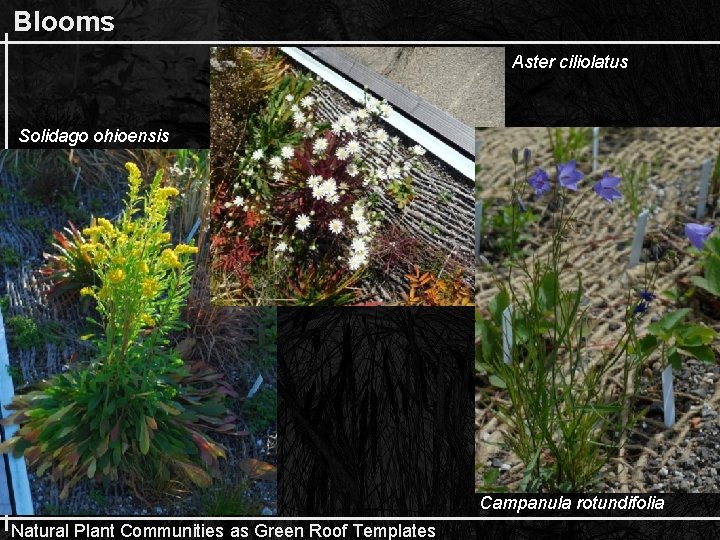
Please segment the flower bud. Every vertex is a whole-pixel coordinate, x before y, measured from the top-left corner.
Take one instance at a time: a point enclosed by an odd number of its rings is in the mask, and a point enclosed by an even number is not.
[[[529,148],[525,148],[523,152],[523,160],[525,167],[529,166],[531,159],[532,156],[531,151]]]
[[[517,148],[513,148],[511,152],[512,159],[513,163],[517,165],[518,163],[518,150]]]

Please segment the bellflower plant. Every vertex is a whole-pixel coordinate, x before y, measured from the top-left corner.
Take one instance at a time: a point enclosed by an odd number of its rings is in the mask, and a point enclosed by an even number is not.
[[[506,393],[508,400],[491,400],[487,405],[494,409],[505,427],[505,444],[524,463],[525,471],[519,489],[531,491],[574,491],[590,488],[598,481],[601,470],[624,443],[624,435],[636,419],[631,404],[644,357],[638,353],[636,326],[638,307],[645,311],[655,296],[644,290],[638,305],[629,294],[624,315],[625,329],[615,345],[607,350],[591,353],[586,347],[590,321],[582,275],[576,274],[573,286],[569,286],[567,240],[576,221],[574,215],[581,197],[583,174],[574,159],[557,165],[554,179],[539,166],[530,174],[530,158],[523,163],[515,163],[515,174],[512,186],[512,201],[524,200],[525,191],[532,188],[538,205],[547,200],[551,228],[550,249],[541,257],[511,259],[504,276],[493,276],[499,293],[483,311],[478,324],[480,338],[478,366],[487,372],[492,383]],[[610,202],[621,197],[621,179],[606,172],[592,190],[601,199]],[[514,341],[507,343],[503,336],[503,318],[510,306]],[[618,374],[622,383],[619,393],[607,383],[609,373]],[[587,358],[592,354],[594,361],[590,365]]]

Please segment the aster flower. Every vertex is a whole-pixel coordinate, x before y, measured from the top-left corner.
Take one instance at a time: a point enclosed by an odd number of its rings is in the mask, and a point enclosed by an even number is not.
[[[313,153],[318,154],[322,153],[323,152],[327,149],[328,144],[327,140],[323,137],[316,139],[313,144]]]
[[[293,157],[294,155],[294,150],[291,146],[287,145],[281,149],[281,157],[284,159],[289,159]]]
[[[314,190],[319,187],[321,182],[322,182],[322,176],[318,175],[311,175],[307,180],[307,186]]]
[[[233,201],[233,204],[238,207],[244,206],[245,202],[243,197],[237,195]]]
[[[302,99],[301,99],[300,103],[302,107],[307,108],[311,107],[315,102],[314,98],[310,96],[307,96]]]
[[[283,167],[283,165],[282,160],[280,156],[273,156],[269,161],[268,163],[272,169],[279,169]]]
[[[346,147],[348,152],[351,154],[355,154],[360,151],[360,145],[358,141],[353,139],[353,140],[349,141]]]
[[[710,226],[693,223],[689,223],[685,225],[685,233],[690,241],[698,250],[702,250],[705,242],[714,229]]]
[[[331,232],[336,235],[341,233],[344,227],[343,223],[341,220],[337,219],[332,219],[334,220],[331,220],[328,227]]]
[[[262,149],[256,149],[252,154],[252,159],[257,161],[262,159],[264,157],[264,153]]]
[[[613,200],[622,199],[622,194],[616,189],[621,179],[618,177],[611,176],[608,171],[605,171],[602,178],[594,185],[594,191],[601,197],[611,204]]]
[[[349,258],[348,262],[348,266],[351,271],[357,270],[367,262],[367,256],[359,253],[355,253]]]
[[[296,227],[299,231],[305,231],[309,227],[311,222],[309,217],[305,214],[301,214],[297,216],[295,221]]]
[[[558,174],[558,181],[561,186],[574,191],[578,189],[577,183],[585,176],[582,173],[576,170],[576,160],[571,160],[565,164],[560,164],[557,166]]]
[[[280,241],[275,248],[275,251],[279,253],[283,253],[287,250],[288,246],[286,242],[284,241]]]
[[[552,189],[547,172],[540,168],[537,168],[535,174],[528,178],[528,183],[534,188],[536,197],[540,197]]]

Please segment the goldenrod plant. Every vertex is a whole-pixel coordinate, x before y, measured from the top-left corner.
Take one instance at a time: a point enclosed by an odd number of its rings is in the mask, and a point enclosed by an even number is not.
[[[9,408],[14,412],[2,423],[21,425],[18,433],[0,446],[0,451],[24,457],[38,476],[50,471],[54,480],[64,479],[61,498],[67,498],[72,487],[84,478],[126,483],[138,494],[146,481],[155,485],[172,485],[171,480],[187,480],[199,486],[209,486],[226,451],[207,435],[210,430],[227,434],[236,431],[234,416],[225,408],[224,397],[235,392],[220,380],[220,375],[202,364],[186,364],[169,345],[169,334],[185,327],[180,315],[189,291],[196,247],[184,244],[172,245],[166,227],[170,200],[179,194],[175,187],[161,187],[162,170],[158,173],[146,191],[141,194],[143,183],[138,166],[128,162],[129,188],[124,211],[115,223],[100,217],[81,232],[85,240],[79,247],[89,256],[97,281],[80,289],[81,295],[95,299],[97,334],[86,337],[95,345],[96,353],[88,364],[54,376],[26,394],[16,396]]]

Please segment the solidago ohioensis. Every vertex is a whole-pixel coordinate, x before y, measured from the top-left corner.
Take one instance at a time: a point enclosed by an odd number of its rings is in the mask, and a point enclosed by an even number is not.
[[[200,486],[208,486],[218,471],[218,460],[225,457],[225,450],[208,436],[208,432],[233,433],[235,419],[227,410],[223,400],[234,391],[220,380],[220,375],[203,364],[186,364],[169,345],[169,334],[185,327],[180,315],[189,292],[195,246],[181,244],[173,246],[166,230],[170,200],[179,194],[177,188],[161,186],[162,174],[158,173],[145,191],[138,167],[128,162],[129,188],[124,211],[115,222],[99,217],[81,232],[72,233],[83,254],[82,263],[91,266],[94,277],[79,293],[95,302],[97,335],[89,337],[96,349],[92,362],[53,377],[26,394],[17,396],[9,408],[13,412],[2,424],[19,424],[19,432],[0,446],[1,451],[24,457],[38,476],[50,471],[54,480],[64,480],[61,498],[67,497],[72,486],[84,478],[124,482],[136,491],[143,482],[165,485],[180,478]]]

